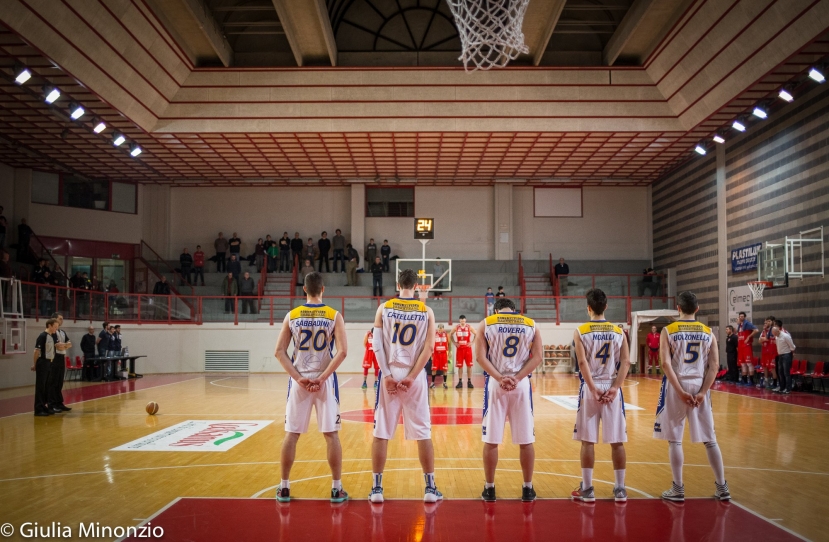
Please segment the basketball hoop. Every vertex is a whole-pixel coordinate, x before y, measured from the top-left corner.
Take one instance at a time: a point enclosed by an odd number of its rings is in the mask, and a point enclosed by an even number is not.
[[[528,53],[529,49],[525,44],[522,29],[523,20],[529,0],[446,0],[455,20],[462,46],[462,54],[458,59],[463,61],[466,71],[488,70],[494,67],[503,67],[523,53]]]
[[[763,300],[763,295],[764,289],[768,288],[771,289],[773,285],[773,282],[763,281],[749,281],[748,286],[751,290],[754,300]]]

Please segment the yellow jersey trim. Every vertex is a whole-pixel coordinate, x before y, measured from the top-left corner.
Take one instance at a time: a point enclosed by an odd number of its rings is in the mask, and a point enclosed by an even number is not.
[[[384,304],[384,308],[404,312],[426,312],[426,306],[422,301],[417,300],[400,299],[396,298],[388,301]]]
[[[486,318],[485,323],[486,326],[501,324],[504,325],[523,325],[531,327],[535,327],[535,322],[530,318],[517,313],[502,313],[500,314],[494,314]]]
[[[666,326],[668,334],[673,334],[681,332],[702,332],[710,334],[712,329],[698,321],[676,321]]]
[[[291,310],[289,320],[320,318],[331,320],[335,320],[337,312],[336,310],[328,306],[312,307],[301,305]]]
[[[594,332],[610,332],[622,335],[623,333],[622,329],[618,326],[609,322],[598,322],[592,321],[583,324],[578,327],[578,331],[580,335],[583,335]]]

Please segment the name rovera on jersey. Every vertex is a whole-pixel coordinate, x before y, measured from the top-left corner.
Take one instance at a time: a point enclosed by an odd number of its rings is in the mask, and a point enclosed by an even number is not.
[[[326,306],[308,306],[302,305],[290,311],[289,324],[292,335],[294,348],[292,359],[294,365],[299,373],[306,378],[317,378],[328,366],[333,356],[335,320],[338,311]]]
[[[530,357],[535,333],[535,324],[533,320],[520,314],[500,313],[488,317],[485,322],[485,337],[487,345],[487,358],[501,374],[511,376],[517,374]]]
[[[392,376],[396,380],[404,379],[415,364],[423,349],[428,329],[428,315],[425,304],[417,300],[393,299],[385,303],[382,310],[383,344]]]
[[[712,333],[710,328],[699,322],[688,322],[678,321],[670,324],[666,327],[671,353],[671,364],[676,374],[681,377],[694,378],[704,378],[710,350],[712,343]]]

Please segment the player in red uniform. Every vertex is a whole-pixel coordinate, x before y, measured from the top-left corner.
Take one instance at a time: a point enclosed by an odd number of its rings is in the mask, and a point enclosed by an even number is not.
[[[378,380],[377,380],[379,368],[372,345],[373,337],[373,329],[369,329],[364,338],[365,353],[362,367],[364,372],[364,381],[362,385],[362,389],[367,389],[367,377],[369,369],[373,367],[375,379],[374,384],[375,389],[378,385]]]
[[[753,337],[760,332],[751,322],[747,320],[745,312],[740,312],[738,318],[738,324],[737,329],[739,341],[738,344],[738,363],[741,367],[741,371],[745,381],[739,384],[750,386],[753,385],[754,373],[753,342]]]
[[[773,389],[777,385],[776,362],[777,354],[776,339],[772,332],[775,320],[775,316],[769,316],[765,319],[763,330],[761,331],[759,340],[761,344],[761,363],[764,373],[764,381],[757,385],[757,389],[764,386],[769,389]]]
[[[469,325],[467,325],[465,315],[461,315],[459,319],[459,323],[452,332],[452,339],[456,347],[456,368],[458,372],[458,383],[455,389],[463,389],[462,379],[463,367],[467,366],[468,389],[474,388],[471,381],[473,360],[472,349],[472,344],[476,335],[476,331]]]
[[[651,333],[647,334],[646,342],[648,349],[648,363],[649,367],[656,367],[658,370],[659,364],[660,334],[658,330],[656,325],[651,326]]]
[[[448,337],[443,324],[438,324],[435,339],[432,361],[431,389],[435,389],[435,380],[436,376],[443,376],[443,388],[447,389],[446,376],[448,369]]]

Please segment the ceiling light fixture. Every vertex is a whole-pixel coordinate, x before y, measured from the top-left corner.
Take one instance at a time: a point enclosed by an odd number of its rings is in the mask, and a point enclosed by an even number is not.
[[[25,83],[32,77],[32,73],[29,69],[25,67],[20,66],[15,68],[14,72],[15,78],[15,84],[21,85]]]
[[[736,130],[740,131],[741,132],[745,132],[746,128],[746,127],[743,120],[741,119],[735,119],[732,124],[732,127]]]
[[[751,114],[761,119],[765,119],[768,117],[767,108],[764,104],[760,103],[755,106]]]
[[[123,144],[126,140],[126,139],[122,133],[118,132],[114,132],[112,142],[115,147],[117,147]]]
[[[130,145],[130,155],[134,157],[136,157],[142,153],[142,151],[141,147],[134,143]]]
[[[725,140],[723,136],[722,136],[720,132],[718,132],[714,134],[713,138],[712,138],[714,142],[721,144],[725,142]]]
[[[70,115],[73,120],[77,120],[85,114],[85,109],[80,105],[75,103],[71,103],[69,108],[70,112]]]
[[[815,66],[810,69],[808,76],[815,81],[819,83],[823,83],[825,81],[825,77],[823,73],[823,66]]]
[[[93,131],[98,134],[99,134],[106,129],[106,125],[104,121],[100,119],[95,119],[93,122],[94,126]]]
[[[44,85],[43,90],[45,97],[45,103],[52,104],[59,98],[61,94],[58,88],[50,85]]]
[[[701,142],[696,145],[694,151],[701,155],[706,155],[707,151],[704,146],[705,145]]]
[[[778,96],[782,99],[787,102],[791,102],[795,99],[794,98],[790,91],[785,87],[784,87],[779,90],[779,92]]]

